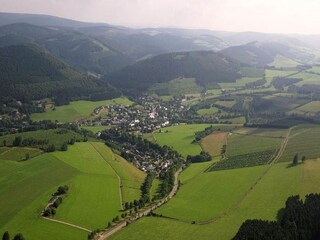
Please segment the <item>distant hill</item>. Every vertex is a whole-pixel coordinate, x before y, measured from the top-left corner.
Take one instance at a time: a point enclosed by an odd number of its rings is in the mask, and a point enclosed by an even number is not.
[[[81,98],[85,97],[94,99],[102,95],[107,95],[111,97],[120,95],[117,91],[111,87],[92,77],[88,77],[84,74],[70,67],[66,64],[48,53],[33,45],[18,45],[14,46],[9,46],[0,48],[0,96],[10,96],[20,100],[39,99],[49,97],[56,97],[63,101],[72,98]]]
[[[34,25],[43,26],[53,26],[70,27],[75,28],[93,26],[99,26],[108,25],[104,23],[90,23],[72,20],[53,16],[37,14],[14,13],[10,13],[0,12],[0,26],[3,25],[7,25],[17,23],[26,23]]]
[[[221,53],[226,55],[246,65],[251,65],[263,67],[268,65],[272,63],[279,56],[284,57],[291,60],[301,64],[306,64],[311,63],[317,60],[316,55],[312,54],[310,48],[309,50],[296,47],[293,47],[276,42],[259,42],[255,41],[247,44],[238,46],[230,47],[221,51]]]
[[[191,78],[195,78],[197,84],[204,87],[216,87],[218,82],[232,82],[239,78],[240,65],[237,62],[222,54],[209,51],[198,51],[196,52],[187,52],[166,54],[158,56],[142,61],[106,76],[105,79],[114,86],[131,91],[142,91],[147,90],[152,84],[167,82],[180,77]]]
[[[8,46],[23,42],[29,42],[35,44],[56,56],[62,59],[74,67],[79,68],[83,70],[102,74],[117,70],[133,62],[130,58],[111,48],[108,45],[77,31],[68,28],[54,27],[44,27],[32,25],[24,23],[18,23],[0,27],[0,46]]]

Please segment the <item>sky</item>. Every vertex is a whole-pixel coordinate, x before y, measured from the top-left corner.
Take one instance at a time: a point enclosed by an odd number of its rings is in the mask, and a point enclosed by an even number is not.
[[[0,12],[9,12],[46,14],[78,20],[92,22],[101,22],[132,27],[176,27],[183,28],[220,30],[240,32],[249,31],[276,33],[320,34],[320,0],[0,0]]]

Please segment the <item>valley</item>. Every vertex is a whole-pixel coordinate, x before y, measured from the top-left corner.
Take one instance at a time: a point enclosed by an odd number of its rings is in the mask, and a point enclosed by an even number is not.
[[[0,233],[22,234],[26,240],[55,239],[79,240],[92,239],[233,239],[249,219],[280,221],[291,197],[299,194],[302,204],[309,194],[320,194],[320,126],[320,51],[307,36],[249,33],[222,33],[216,31],[156,28],[152,29],[138,29],[102,24],[85,23],[53,17],[26,15],[23,23],[14,15],[0,13]]]

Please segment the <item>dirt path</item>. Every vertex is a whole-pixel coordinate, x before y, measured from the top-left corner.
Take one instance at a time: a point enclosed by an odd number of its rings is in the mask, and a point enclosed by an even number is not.
[[[87,229],[83,227],[79,226],[69,223],[53,219],[52,218],[42,217],[44,219],[54,222],[68,226],[76,228],[90,233],[91,232],[93,231],[88,229]]]
[[[116,170],[108,161],[99,151],[93,143],[90,143],[96,151],[105,161],[110,167],[113,171],[117,177],[118,179],[119,190],[120,206],[121,210],[123,210],[123,199],[122,186],[122,182],[121,178]],[[113,159],[115,160],[115,157],[112,151],[111,151]]]
[[[171,191],[168,196],[156,203],[152,205],[146,209],[141,212],[136,213],[135,216],[133,216],[127,219],[120,222],[116,225],[110,229],[108,229],[98,236],[97,240],[104,240],[106,239],[123,228],[127,226],[127,224],[131,223],[145,216],[146,216],[152,211],[158,208],[168,201],[175,195],[178,190],[179,186],[179,182],[178,178],[180,173],[181,173],[182,169],[179,169],[175,174],[175,180],[173,189]]]

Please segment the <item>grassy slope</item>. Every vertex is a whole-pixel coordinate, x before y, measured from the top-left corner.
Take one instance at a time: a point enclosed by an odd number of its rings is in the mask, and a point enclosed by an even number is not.
[[[39,156],[24,162],[0,161],[0,233],[8,230],[12,233],[22,232],[27,239],[46,239],[50,240],[61,239],[68,239],[73,240],[86,239],[87,233],[81,230],[48,221],[41,218],[40,214],[47,203],[51,195],[59,185],[66,184],[70,185],[70,190],[62,205],[59,206],[55,219],[64,221],[91,229],[101,228],[106,226],[108,222],[119,213],[120,206],[118,180],[113,170],[107,163],[112,164],[118,171],[123,181],[124,198],[130,200],[137,199],[140,195],[139,185],[144,179],[144,174],[120,157],[112,154],[111,150],[102,143],[92,142],[77,143],[66,152],[56,152]]]
[[[32,158],[37,156],[41,154],[42,151],[38,149],[28,148],[18,148],[16,147],[10,148],[5,147],[2,149],[3,151],[0,150],[0,160],[7,160],[18,161],[25,160],[26,154],[29,154],[29,157]]]
[[[60,161],[50,154],[45,154],[25,162],[0,161],[0,168],[0,233],[8,230],[12,233],[22,232],[26,239],[46,239],[50,240],[66,238],[71,240],[74,239],[85,239],[86,233],[75,229],[48,222],[40,217],[40,213],[49,200],[50,196],[60,184],[69,182],[77,173],[75,169]]]
[[[0,144],[2,144],[3,140],[7,140],[7,145],[11,145],[14,140],[16,136],[21,136],[22,140],[27,138],[42,139],[42,140],[47,139],[49,142],[49,144],[54,144],[57,150],[58,149],[60,148],[64,142],[67,142],[73,138],[74,138],[78,140],[83,140],[83,136],[79,134],[72,131],[66,130],[68,131],[64,134],[58,134],[57,132],[61,130],[62,129],[51,129],[49,130],[42,130],[26,132],[7,135],[1,136],[0,139]]]
[[[283,207],[287,197],[296,194],[304,194],[312,192],[320,192],[319,182],[320,180],[320,160],[316,161],[308,161],[303,165],[292,168],[287,168],[288,164],[284,163],[274,165],[270,171],[254,189],[250,193],[240,205],[237,209],[233,211],[229,214],[216,222],[205,225],[194,225],[168,219],[158,218],[144,218],[126,228],[112,237],[113,240],[130,239],[171,239],[175,240],[182,239],[231,239],[235,234],[242,222],[249,218],[259,218],[272,220],[276,218],[278,210]],[[153,228],[151,232],[145,230]],[[224,201],[224,198],[219,201]],[[211,182],[213,185],[215,182]]]
[[[107,100],[94,102],[92,101],[78,101],[72,102],[68,105],[56,107],[54,111],[50,109],[43,113],[36,113],[31,115],[32,120],[36,121],[45,120],[49,120],[54,121],[56,120],[60,122],[71,122],[81,118],[89,116],[93,111],[97,107],[105,105],[118,104],[130,105],[132,102],[126,98],[116,98],[118,99]]]
[[[301,158],[304,155],[307,159],[311,159],[315,158],[320,157],[320,148],[319,150],[320,140],[319,136],[320,132],[320,127],[315,125],[307,125],[305,126],[301,126],[294,128],[291,132],[288,144],[280,160],[281,161],[292,161],[295,154],[298,153]]]
[[[117,173],[121,178],[122,183],[123,199],[124,202],[129,202],[140,198],[140,188],[146,176],[146,174],[135,167],[130,163],[124,159],[120,156],[113,153],[110,148],[106,147],[106,145],[102,143],[95,143],[94,145],[96,150],[104,156],[112,156],[104,159],[114,168]]]
[[[227,156],[233,156],[240,155],[248,153],[258,152],[267,150],[278,149],[282,140],[279,138],[273,138],[257,136],[232,134],[231,137],[228,137],[227,152],[226,151]]]
[[[199,175],[198,177],[182,186],[176,196],[168,203],[158,210],[156,212],[162,215],[176,218],[187,221],[201,221],[208,220],[219,215],[234,204],[262,173],[266,167],[258,167],[232,170],[217,172],[209,172]]]
[[[191,143],[193,140],[196,132],[204,130],[206,127],[211,126],[208,124],[192,124],[188,125],[180,125],[163,128],[161,133],[157,132],[154,133],[154,135],[160,145],[166,145],[171,146],[181,154],[185,157],[188,155],[196,155],[200,153],[201,149],[200,145]]]
[[[64,221],[79,225],[90,229],[101,228],[106,226],[109,221],[118,214],[121,207],[119,197],[118,179],[112,169],[97,152],[91,143],[81,143],[72,147],[66,152],[55,152],[54,155],[62,161],[78,170],[79,174],[73,180],[70,187],[69,195],[58,210],[55,218]],[[112,158],[111,154],[104,154],[104,158]]]

